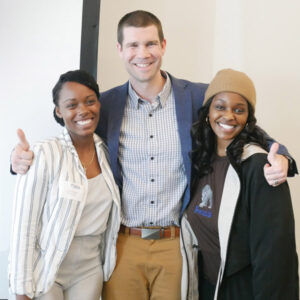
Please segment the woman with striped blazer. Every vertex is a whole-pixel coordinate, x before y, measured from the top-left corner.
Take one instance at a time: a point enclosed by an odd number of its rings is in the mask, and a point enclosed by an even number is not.
[[[57,122],[65,127],[60,136],[37,143],[33,146],[34,161],[27,175],[18,175],[15,192],[13,214],[13,224],[9,265],[9,277],[10,291],[15,294],[17,300],[26,299],[58,300],[67,299],[84,299],[91,300],[100,299],[103,280],[108,280],[116,264],[116,242],[120,221],[120,202],[119,191],[114,181],[108,160],[106,146],[94,132],[98,123],[100,110],[99,89],[93,77],[83,71],[77,70],[62,74],[53,89],[54,115]]]

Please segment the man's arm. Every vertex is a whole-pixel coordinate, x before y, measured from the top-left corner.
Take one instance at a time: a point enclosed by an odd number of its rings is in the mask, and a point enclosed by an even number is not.
[[[24,133],[21,129],[17,129],[17,134],[19,139],[19,143],[16,146],[12,152],[11,157],[11,173],[14,174],[18,173],[19,174],[25,174],[28,170],[32,163],[33,157],[33,153],[29,148],[29,144],[26,138]]]
[[[16,295],[16,300],[29,300],[32,298],[30,298],[25,295]]]

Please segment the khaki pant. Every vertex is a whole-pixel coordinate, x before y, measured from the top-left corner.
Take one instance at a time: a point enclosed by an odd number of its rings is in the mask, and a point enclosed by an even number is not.
[[[102,298],[105,300],[181,300],[180,292],[181,280],[182,260],[180,250],[180,241],[179,237],[155,240],[148,240],[135,236],[119,233],[117,244],[117,262],[116,267],[109,281],[104,284]]]

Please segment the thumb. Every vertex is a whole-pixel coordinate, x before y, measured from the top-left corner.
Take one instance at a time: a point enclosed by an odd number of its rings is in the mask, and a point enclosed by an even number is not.
[[[274,142],[271,147],[268,155],[268,161],[272,164],[275,160],[279,147],[279,144],[275,142]]]
[[[24,151],[28,151],[29,149],[29,144],[26,139],[25,135],[22,129],[17,129],[17,134],[20,141],[19,144],[23,149]]]

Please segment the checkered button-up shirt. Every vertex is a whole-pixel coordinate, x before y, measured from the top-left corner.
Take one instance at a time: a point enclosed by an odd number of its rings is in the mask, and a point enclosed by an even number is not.
[[[187,185],[187,181],[181,153],[181,147],[177,124],[175,108],[175,101],[169,76],[166,73],[167,79],[163,89],[152,103],[142,99],[141,100],[130,85],[122,123],[120,136],[119,159],[122,171],[123,178],[122,201],[122,223],[128,227],[143,226],[163,226],[178,225],[182,198]]]

